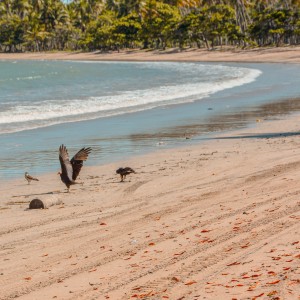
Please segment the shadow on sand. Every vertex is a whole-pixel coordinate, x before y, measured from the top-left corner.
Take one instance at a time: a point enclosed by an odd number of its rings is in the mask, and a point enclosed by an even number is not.
[[[260,139],[266,139],[286,137],[296,136],[300,136],[300,132],[286,132],[282,133],[269,133],[259,134],[247,135],[231,136],[219,137],[207,138],[212,140],[219,139],[219,140],[226,139],[249,139],[253,138]]]
[[[65,193],[68,193],[66,192],[54,191],[56,192],[37,193],[36,194],[32,193],[34,194],[30,194],[16,195],[12,196],[12,198],[21,197],[28,197],[35,196],[50,195]]]

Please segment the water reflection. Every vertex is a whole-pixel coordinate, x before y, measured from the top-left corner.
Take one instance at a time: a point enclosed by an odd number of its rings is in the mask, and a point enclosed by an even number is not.
[[[205,135],[221,131],[226,131],[235,129],[244,128],[250,123],[261,119],[270,120],[280,118],[281,116],[300,111],[300,98],[288,99],[273,103],[266,104],[241,111],[230,113],[226,113],[218,115],[215,115],[205,120],[205,122],[195,122],[184,125],[166,128],[162,128],[159,132],[136,134],[129,135],[128,138],[133,142],[138,142],[142,140],[164,140],[190,138],[203,138]]]

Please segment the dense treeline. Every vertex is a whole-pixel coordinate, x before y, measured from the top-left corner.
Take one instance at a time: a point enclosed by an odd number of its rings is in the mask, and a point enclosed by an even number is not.
[[[164,49],[168,47],[204,47],[211,49],[217,46],[230,45],[243,47],[248,46],[278,46],[286,44],[295,45],[300,43],[300,0],[170,0],[75,0],[67,2],[59,0],[0,0],[0,51],[14,52],[19,51],[83,50],[89,51],[96,50],[117,50],[125,48],[147,48]]]

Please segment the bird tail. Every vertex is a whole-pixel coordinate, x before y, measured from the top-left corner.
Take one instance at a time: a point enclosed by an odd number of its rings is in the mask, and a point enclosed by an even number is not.
[[[40,180],[36,178],[32,178],[32,180],[37,181],[38,181]]]

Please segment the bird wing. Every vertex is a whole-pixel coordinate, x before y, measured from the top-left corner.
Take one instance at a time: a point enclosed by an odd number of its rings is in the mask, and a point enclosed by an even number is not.
[[[83,161],[86,161],[92,149],[89,147],[87,148],[83,148],[78,151],[71,160],[72,170],[73,171],[72,178],[74,180],[76,180],[77,176],[78,176],[83,165]]]
[[[129,167],[125,167],[124,170],[125,171],[129,173],[136,173],[133,169]]]
[[[72,177],[73,171],[71,163],[69,159],[68,151],[64,145],[61,145],[59,148],[59,158],[61,166],[62,174],[63,177],[67,177],[70,181],[72,181]]]
[[[26,177],[31,180],[36,180],[38,178],[35,178],[32,176],[28,174],[27,173]]]

